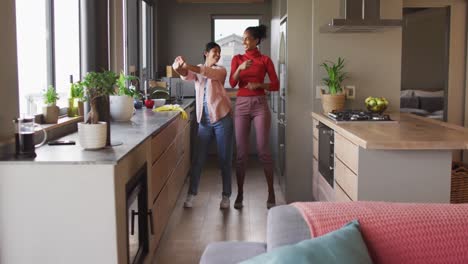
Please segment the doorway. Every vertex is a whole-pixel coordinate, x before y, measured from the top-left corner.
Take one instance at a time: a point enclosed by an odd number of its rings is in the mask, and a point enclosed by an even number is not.
[[[450,7],[433,7],[429,8],[420,7],[416,8],[403,8],[403,15],[402,46],[402,66],[400,103],[401,111],[443,121],[447,121],[449,65],[450,29]]]

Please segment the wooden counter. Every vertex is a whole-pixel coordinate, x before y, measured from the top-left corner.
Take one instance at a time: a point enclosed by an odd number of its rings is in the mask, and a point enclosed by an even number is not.
[[[336,131],[353,143],[365,149],[396,150],[445,150],[468,149],[468,129],[458,126],[406,113],[400,113],[390,114],[391,118],[397,122],[335,122],[323,114],[313,112],[312,117],[323,123]]]

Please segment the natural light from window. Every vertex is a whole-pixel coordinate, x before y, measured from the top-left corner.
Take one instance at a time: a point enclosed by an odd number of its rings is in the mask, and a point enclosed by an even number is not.
[[[79,0],[62,0],[60,1],[54,1],[54,17],[55,39],[55,75],[56,91],[60,94],[60,99],[58,103],[58,107],[68,107],[68,99],[70,91],[70,75],[72,75],[74,83],[80,79],[80,54],[79,21]]]
[[[17,45],[19,96],[20,113],[30,115],[42,113],[43,101],[43,93],[49,85],[54,85],[61,99],[56,103],[60,107],[67,107],[70,87],[70,75],[76,83],[80,78],[80,59],[79,16],[79,0],[53,1],[53,27],[47,21],[48,9],[52,9],[47,0],[16,0]],[[54,45],[50,44],[52,32],[54,32]],[[54,81],[48,76],[56,76]],[[54,64],[54,71],[52,75],[52,66]]]
[[[41,99],[41,91],[47,88],[47,46],[46,41],[47,37],[46,16],[46,0],[40,0],[32,1],[28,0],[16,0],[16,7],[17,43],[19,98],[20,114],[35,114],[42,111],[41,107],[37,107],[33,102]]]
[[[215,18],[214,21],[214,39],[221,47],[221,58],[218,64],[219,64],[225,67],[229,76],[230,73],[231,63],[233,56],[244,53],[244,48],[242,44],[242,39],[244,31],[248,27],[255,26],[259,26],[259,19],[249,19]],[[226,78],[225,87],[230,87],[229,78]]]

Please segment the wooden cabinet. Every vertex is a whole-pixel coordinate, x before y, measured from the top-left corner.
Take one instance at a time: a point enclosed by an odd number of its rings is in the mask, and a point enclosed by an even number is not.
[[[169,177],[172,173],[174,169],[177,164],[179,157],[177,150],[178,145],[174,140],[171,145],[170,145],[156,162],[152,165],[151,174],[152,179],[150,189],[152,190],[148,193],[151,193],[151,201],[155,201],[157,196],[164,186]]]
[[[323,201],[375,201],[398,202],[450,203],[450,171],[452,159],[452,148],[466,147],[466,136],[462,139],[462,134],[467,132],[462,128],[454,127],[447,128],[443,123],[434,122],[415,116],[403,114],[390,114],[396,122],[335,122],[322,113],[312,113],[313,135],[312,141],[313,147],[313,171],[312,182],[318,182],[318,187],[312,187],[315,193],[313,197]],[[333,179],[331,188],[325,185],[322,177],[317,169],[316,157],[321,155],[317,149],[317,136],[316,125],[320,122],[334,130],[334,164]]]
[[[338,159],[335,159],[335,170],[334,174],[335,178],[335,182],[341,187],[342,191],[346,193],[348,197],[354,201],[357,201],[357,180],[358,176],[351,171],[345,164]]]
[[[335,156],[339,159],[356,174],[358,173],[358,165],[359,151],[359,147],[351,142],[335,131],[334,135],[335,143],[334,152],[335,150]]]
[[[345,192],[340,186],[336,184],[336,181],[335,183],[335,188],[334,186],[335,194],[335,201],[338,202],[347,202],[352,201]]]
[[[150,171],[149,190],[152,214],[153,232],[150,236],[149,259],[151,259],[156,249],[173,210],[190,168],[191,152],[190,154],[191,138],[191,128],[192,124],[191,119],[185,120],[180,115],[151,139],[151,144],[150,159],[153,163]],[[195,108],[191,107],[186,110],[190,117]]]
[[[177,119],[170,123],[165,127],[160,130],[160,132],[153,136],[151,142],[151,161],[152,165],[155,161],[157,161],[167,148],[172,142],[174,138],[177,133],[177,128],[178,122],[176,122]]]

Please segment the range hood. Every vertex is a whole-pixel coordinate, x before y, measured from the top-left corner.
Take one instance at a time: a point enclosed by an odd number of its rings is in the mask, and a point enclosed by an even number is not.
[[[385,28],[397,27],[401,27],[402,23],[402,20],[396,19],[380,19],[380,0],[341,0],[341,4],[340,13],[342,18],[338,18],[332,19],[331,23],[325,25],[320,28],[320,32],[329,33],[350,33],[357,32],[355,33],[375,32]]]

